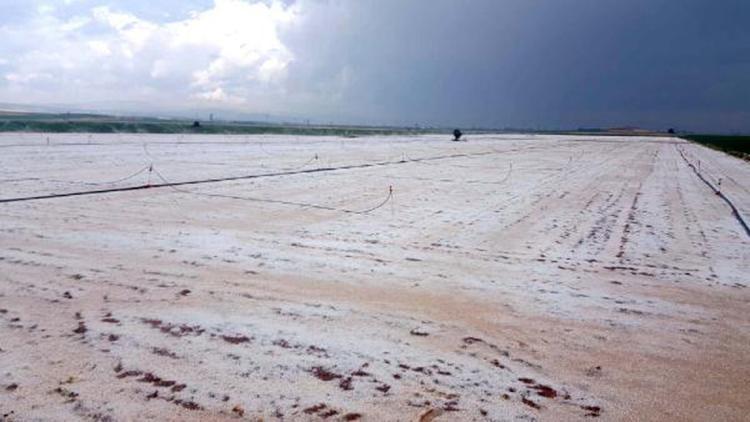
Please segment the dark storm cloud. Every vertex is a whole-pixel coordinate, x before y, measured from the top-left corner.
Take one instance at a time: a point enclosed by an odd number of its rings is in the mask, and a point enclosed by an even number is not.
[[[436,1],[428,2],[378,1],[327,3],[319,13],[328,15],[314,19],[319,25],[301,27],[302,33],[290,38],[290,45],[303,56],[320,54],[324,61],[301,61],[320,67],[306,71],[331,75],[330,70],[349,66],[352,82],[345,95],[344,107],[369,109],[379,118],[408,122],[449,123],[488,126],[558,127],[625,125],[672,126],[700,129],[749,130],[750,104],[750,1],[567,0],[533,1]]]

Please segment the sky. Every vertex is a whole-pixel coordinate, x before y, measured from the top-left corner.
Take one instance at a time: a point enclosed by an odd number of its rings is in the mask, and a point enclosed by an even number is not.
[[[629,126],[711,132],[750,132],[750,0],[187,0],[0,0],[0,102],[146,115],[204,115],[213,111],[218,118],[270,116],[290,120],[365,124],[549,129]]]

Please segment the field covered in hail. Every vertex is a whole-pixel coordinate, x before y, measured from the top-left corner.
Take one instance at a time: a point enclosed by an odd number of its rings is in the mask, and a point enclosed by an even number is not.
[[[11,420],[414,420],[743,420],[750,411],[750,238],[726,202],[698,177],[690,164],[734,202],[743,217],[750,216],[750,163],[674,138],[502,135],[478,135],[458,144],[441,135],[348,138],[272,136],[1,134],[0,151],[0,419]]]

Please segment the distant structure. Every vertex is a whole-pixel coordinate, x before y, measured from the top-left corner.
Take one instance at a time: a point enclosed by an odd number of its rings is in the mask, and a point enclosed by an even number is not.
[[[454,142],[459,141],[462,136],[462,132],[458,129],[455,129],[453,132],[454,138],[453,140]]]
[[[193,128],[200,128],[201,126],[200,122],[198,121],[194,121],[192,125]]]
[[[675,129],[671,128],[668,130],[668,134],[675,134]]]

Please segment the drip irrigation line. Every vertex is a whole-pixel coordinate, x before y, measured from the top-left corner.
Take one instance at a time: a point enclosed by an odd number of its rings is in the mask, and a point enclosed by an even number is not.
[[[743,228],[747,235],[750,237],[750,227],[736,206],[721,190],[716,187],[705,177],[702,174],[686,157],[682,149],[676,147],[679,153],[682,158],[698,177],[701,180],[718,196],[724,200],[728,204],[732,211],[733,216],[734,216]]]
[[[102,185],[115,184],[123,182],[131,179],[143,173],[149,169],[152,165],[147,165],[142,168],[136,172],[122,178],[111,181],[101,182],[85,182],[86,184],[93,185]]]
[[[265,149],[264,142],[258,142],[257,144],[264,153],[269,156],[274,157],[280,155],[277,153],[270,153]]]
[[[470,159],[475,159],[479,157],[470,156],[466,157]],[[455,152],[459,151],[455,148],[452,150]]]
[[[295,167],[287,168],[283,168],[280,170],[287,171],[292,171],[304,168],[315,161],[317,161],[319,158],[318,154],[316,154],[312,157],[308,160],[308,161],[301,165]]]
[[[146,155],[150,158],[152,162],[156,160],[150,153],[148,150],[147,143],[144,142],[142,145],[143,147],[143,149]]]
[[[143,189],[195,185],[230,181],[256,179],[274,177],[330,172],[348,170],[382,167],[419,162],[452,159],[464,157],[493,154],[492,152],[453,154],[423,158],[418,158],[411,161],[384,161],[371,163],[344,165],[336,167],[319,167],[312,169],[303,169],[291,171],[282,171],[236,176],[203,179],[166,183],[127,187],[49,194],[23,197],[7,198],[0,198],[0,203],[10,203],[60,198],[65,197],[72,197],[141,190]]]
[[[29,180],[38,181],[46,181],[60,183],[74,184],[78,185],[99,186],[112,185],[126,181],[136,177],[142,174],[149,169],[150,165],[147,165],[133,173],[118,179],[109,181],[97,182],[82,182],[65,180],[55,179],[51,179],[29,178],[22,179],[0,180],[0,182],[17,181],[25,181]]]
[[[392,200],[393,196],[393,189],[391,185],[389,188],[389,192],[386,198],[379,204],[371,208],[365,210],[357,211],[351,211],[347,210],[347,212],[351,212],[357,214],[366,214],[376,210],[384,206],[390,201]]]
[[[510,178],[513,170],[513,165],[512,161],[510,162],[509,163],[509,167],[508,172],[504,178],[500,181],[496,182],[497,185],[503,184]]]
[[[163,176],[158,170],[154,169],[154,173],[169,187],[177,192],[187,194],[216,198],[221,198],[254,202],[262,202],[294,206],[340,212],[351,214],[367,214],[384,206],[393,198],[393,188],[389,186],[389,192],[386,198],[382,202],[375,206],[364,210],[353,210],[309,203],[272,199],[232,195],[212,193],[199,192],[182,189],[177,187]]]
[[[143,185],[139,186],[125,187],[117,188],[103,189],[97,190],[50,194],[25,197],[9,198],[0,199],[0,203],[4,203],[25,202],[29,201],[51,199],[67,197],[85,196],[119,192],[142,190],[150,188],[148,185]]]
[[[409,156],[408,154],[404,153],[405,157],[409,160],[408,161],[416,162],[420,164],[429,165],[439,165],[439,163],[433,163],[422,161],[417,160]]]
[[[25,178],[5,179],[0,180],[0,183],[12,183],[28,181],[38,181],[41,179],[34,177],[27,177]]]
[[[319,159],[317,152],[316,154],[303,164],[295,167],[282,168],[278,170],[285,171],[292,171],[303,168],[307,166],[313,162]],[[143,149],[146,155],[151,159],[152,163],[158,160],[149,152],[147,143],[143,143]],[[280,154],[272,154],[266,151],[262,143],[258,143],[263,151],[265,153],[270,156],[277,156]],[[222,163],[205,163],[215,165],[224,164]],[[205,164],[202,162],[193,162],[193,164]]]

